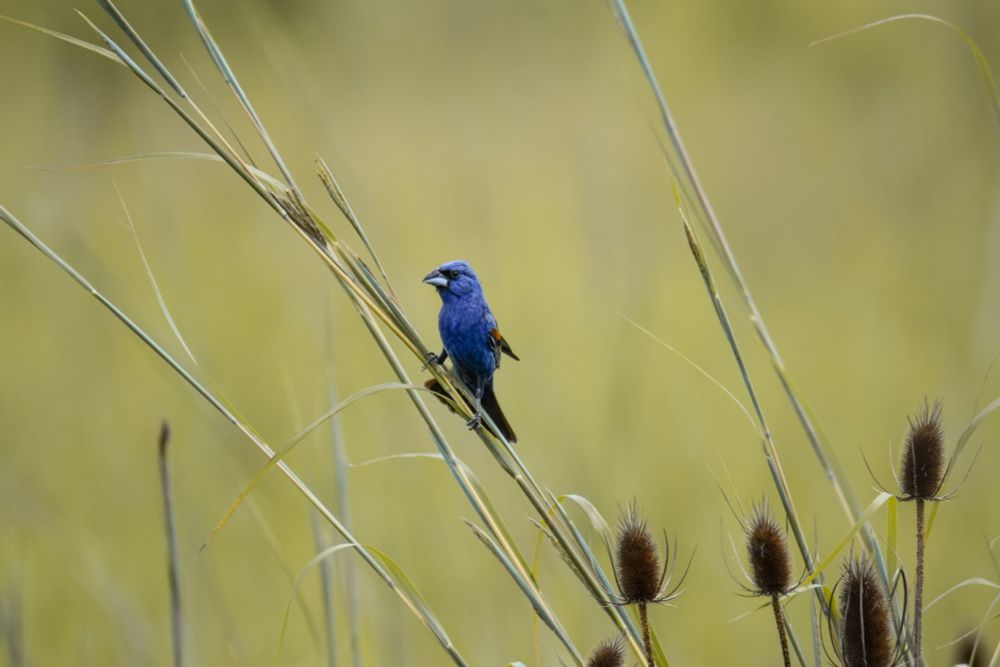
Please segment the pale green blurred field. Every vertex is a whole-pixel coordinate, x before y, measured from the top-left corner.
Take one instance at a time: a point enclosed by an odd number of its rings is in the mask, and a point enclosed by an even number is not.
[[[778,663],[772,620],[764,613],[729,623],[757,602],[741,598],[722,561],[726,533],[738,530],[717,485],[729,471],[743,500],[775,495],[754,432],[724,393],[620,317],[633,318],[705,367],[744,401],[745,393],[687,248],[654,133],[657,112],[604,0],[522,3],[203,0],[199,6],[304,188],[316,203],[325,196],[311,173],[316,152],[328,159],[380,252],[408,313],[435,346],[438,299],[419,279],[441,261],[464,257],[477,268],[505,334],[524,361],[503,364],[497,388],[530,469],[554,492],[585,494],[610,518],[632,497],[696,559],[678,607],[653,609],[652,617],[674,666]],[[997,196],[998,126],[973,60],[957,36],[931,23],[902,23],[809,49],[811,41],[899,11],[930,11],[969,30],[993,65],[1000,66],[1000,6],[984,2],[642,2],[629,4],[692,155],[794,380],[810,402],[865,504],[876,494],[860,453],[891,483],[887,453],[925,397],[941,397],[952,441],[979,406],[1000,394],[1000,371],[982,383],[1000,344],[1000,229]],[[0,230],[0,600],[22,599],[25,665],[169,665],[166,552],[154,450],[158,421],[171,420],[190,665],[273,665],[291,578],[315,553],[307,505],[284,479],[269,478],[205,552],[197,549],[263,460],[243,438],[82,290],[6,227]],[[118,183],[173,314],[208,376],[271,441],[281,442],[324,410],[328,313],[340,395],[394,378],[347,301],[315,256],[231,172],[214,163],[166,161],[67,173],[38,171],[154,151],[205,150],[167,108],[124,69],[53,39],[0,23],[0,201],[179,354],[150,289],[114,191]],[[458,646],[474,665],[534,664],[530,608],[517,588],[461,521],[474,514],[440,461],[399,460],[349,471],[354,527],[360,539],[392,555],[415,581]],[[928,598],[969,576],[998,577],[986,541],[1000,533],[1000,429],[988,420],[972,442],[983,451],[960,497],[942,508],[929,547]],[[848,525],[727,281],[722,283],[803,519],[823,551],[839,541]],[[443,665],[446,654],[380,581],[359,564],[363,665]],[[251,134],[176,2],[121,0],[122,10],[193,90],[182,53],[241,132]],[[425,428],[403,393],[366,398],[342,420],[351,461],[434,448]],[[527,552],[536,544],[531,508],[474,437],[435,403],[457,453],[476,470]],[[613,632],[607,618],[549,548],[542,557],[541,584],[576,642],[584,649]],[[931,609],[926,620],[930,665],[950,664],[938,646],[979,621],[991,594],[968,590]],[[280,664],[323,663],[318,576],[303,584],[311,622],[294,606]],[[0,13],[91,39],[71,5],[58,0],[2,0]],[[290,462],[327,500],[334,496],[329,442],[323,433],[296,450]],[[901,506],[901,560],[912,560],[911,506]],[[808,638],[806,598],[789,606],[800,635]],[[558,644],[542,632],[543,665],[558,665]],[[110,29],[95,3],[78,6]],[[325,217],[350,232],[329,206]]]

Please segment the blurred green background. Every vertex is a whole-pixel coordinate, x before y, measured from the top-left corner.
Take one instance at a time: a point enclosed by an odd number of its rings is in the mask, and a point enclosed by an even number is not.
[[[766,612],[729,622],[752,607],[725,569],[727,534],[739,531],[716,482],[748,501],[774,494],[757,439],[738,409],[718,388],[621,318],[630,317],[688,355],[745,400],[728,348],[688,251],[655,137],[656,110],[632,56],[603,0],[523,3],[205,0],[199,6],[311,201],[324,201],[311,161],[318,152],[329,161],[368,230],[411,317],[435,346],[438,297],[419,278],[442,261],[462,257],[476,266],[506,336],[524,361],[503,364],[497,392],[521,439],[519,450],[539,480],[556,492],[584,494],[610,519],[631,498],[697,558],[678,606],[651,611],[673,665],[778,663],[773,624]],[[811,404],[865,504],[876,494],[861,455],[890,484],[889,446],[899,449],[908,414],[940,396],[952,443],[977,409],[1000,393],[1000,371],[983,380],[1000,347],[1000,227],[997,200],[998,124],[970,53],[954,33],[926,22],[900,23],[809,49],[811,41],[893,13],[928,10],[969,30],[992,64],[1000,63],[1000,5],[986,2],[630,2],[630,6],[695,163],[795,382]],[[197,549],[263,460],[240,435],[81,289],[7,228],[0,229],[0,594],[9,621],[19,598],[25,665],[170,664],[166,559],[155,452],[158,422],[170,419],[189,650],[193,665],[273,665],[292,578],[315,553],[309,507],[282,477],[269,477],[207,550]],[[347,301],[313,253],[228,170],[216,163],[161,161],[69,172],[40,171],[154,151],[205,150],[165,105],[122,67],[37,33],[0,23],[0,200],[174,352],[182,354],[157,308],[114,189],[120,187],[173,316],[211,379],[270,441],[280,443],[326,409],[326,350],[331,347],[340,395],[394,378]],[[348,471],[354,528],[360,539],[392,555],[415,581],[460,649],[474,665],[534,664],[530,607],[504,571],[461,522],[474,514],[440,461],[394,460]],[[928,549],[928,599],[969,576],[999,577],[986,542],[1000,532],[998,426],[988,420],[972,442],[983,451],[959,497],[942,508]],[[712,256],[804,522],[828,551],[849,528],[716,258]],[[363,665],[446,665],[441,649],[384,585],[358,564]],[[244,137],[252,134],[177,3],[122,0],[120,7],[203,102],[183,55]],[[366,399],[342,416],[350,461],[434,449],[418,415],[398,391]],[[530,506],[463,425],[434,404],[454,446],[480,477],[527,552],[536,544]],[[543,589],[582,650],[612,633],[612,626],[548,548],[540,562]],[[305,608],[293,606],[280,664],[321,664],[324,655],[318,574],[304,580]],[[992,593],[971,590],[954,595],[927,613],[927,649],[932,664],[950,664],[939,646],[979,621]],[[3,0],[1,13],[90,39],[86,26],[62,0]],[[324,498],[334,500],[329,434],[323,430],[298,449],[289,461]],[[337,557],[339,659],[348,665],[342,555]],[[901,560],[912,564],[912,505],[901,506]],[[808,600],[789,605],[799,636],[808,640]],[[543,665],[557,665],[558,645],[542,632]],[[110,32],[114,27],[93,4],[80,6]],[[345,236],[350,232],[330,206],[323,211]]]

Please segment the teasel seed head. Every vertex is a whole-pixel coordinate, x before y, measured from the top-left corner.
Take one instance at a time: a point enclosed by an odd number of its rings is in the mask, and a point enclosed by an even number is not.
[[[752,517],[746,525],[746,535],[748,555],[752,570],[751,575],[758,594],[770,596],[785,594],[791,587],[791,561],[785,533],[771,515],[766,502],[761,502],[755,509]]]
[[[625,648],[621,637],[601,642],[590,654],[587,659],[586,667],[622,667],[625,663]]]
[[[891,667],[896,656],[895,639],[889,612],[889,602],[872,563],[867,557],[849,559],[840,582],[840,610],[842,617],[839,640],[841,656],[844,667]]]
[[[657,544],[641,516],[635,503],[632,503],[622,517],[618,527],[615,555],[616,574],[623,604],[656,603],[661,594],[661,586],[663,577]]]
[[[943,483],[946,470],[946,462],[944,436],[941,420],[941,405],[936,401],[933,406],[926,405],[920,414],[909,419],[910,426],[903,449],[899,476],[902,498],[930,500],[935,499]]]

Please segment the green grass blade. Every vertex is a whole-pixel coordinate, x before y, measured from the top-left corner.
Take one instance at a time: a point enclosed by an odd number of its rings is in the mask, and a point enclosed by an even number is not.
[[[849,520],[854,521],[860,512],[860,502],[848,483],[842,467],[831,449],[824,441],[805,402],[794,389],[786,373],[784,363],[755,301],[725,234],[694,168],[631,18],[623,0],[608,0],[609,5],[632,49],[655,96],[663,124],[669,138],[671,150],[663,150],[664,157],[678,182],[679,191],[693,204],[697,219],[701,220],[708,229],[714,246],[722,257],[724,267],[736,284],[752,325],[767,353],[813,449]],[[866,546],[873,553],[887,587],[889,583],[880,546],[869,526],[863,533]]]
[[[212,36],[208,28],[197,11],[192,0],[181,0],[194,27],[227,84],[231,87],[282,174],[291,189],[301,201],[303,197],[290,172],[286,166],[270,136],[228,62]]]
[[[4,21],[12,24],[30,29],[92,52],[102,56],[119,64],[124,65],[121,59],[112,51],[87,41],[73,37],[69,35],[33,24],[15,19],[4,15],[0,15],[0,21]]]
[[[890,573],[895,573],[897,565],[898,505],[898,499],[894,496],[887,501],[887,568]]]
[[[274,451],[247,423],[239,419],[221,401],[170,355],[153,338],[134,322],[116,305],[95,288],[85,277],[43,242],[4,207],[0,204],[0,219],[60,268],[96,299],[212,406],[219,412],[263,453],[270,458],[274,456]],[[427,611],[421,609],[402,592],[398,584],[376,556],[359,542],[353,535],[298,476],[283,462],[279,462],[278,467],[297,489],[320,513],[358,552],[375,573],[400,596],[405,605],[427,625]],[[439,642],[456,664],[466,666],[465,661],[450,642],[441,639],[439,633],[435,632]]]
[[[336,416],[330,420],[330,439],[333,467],[337,510],[348,529],[352,527],[352,516],[348,474],[349,465],[341,420]],[[348,633],[348,639],[352,664],[356,667],[361,667],[359,600],[357,574],[354,559],[349,559],[344,565],[344,579],[346,598]],[[325,341],[325,375],[328,403],[336,403],[338,396],[334,364],[333,341],[335,340],[331,299],[327,298],[325,307],[326,311],[324,321],[326,330]]]
[[[373,312],[386,324],[421,358],[426,350],[407,323],[408,335],[399,330],[399,323],[407,321],[397,312],[388,314],[365,294],[356,278],[352,278],[345,267],[338,264],[326,247],[321,246],[296,223],[295,227],[313,246],[336,275],[358,307],[363,319],[398,374],[402,369],[374,321],[369,316]],[[222,146],[171,100],[113,41],[94,27],[108,46],[123,58],[133,72],[167,102],[188,124],[197,133],[235,170],[287,221],[292,221],[283,205],[278,203],[275,197],[262,186],[236,158],[225,151]],[[495,516],[488,516],[488,511],[461,473],[449,460],[454,457],[419,397],[413,392],[408,392],[431,427],[436,444],[449,450],[444,457],[452,468],[453,473],[480,516],[498,539],[518,563],[524,560],[518,557],[516,551],[506,537],[500,534]],[[214,43],[208,43],[209,48],[214,48]]]
[[[718,380],[690,358],[668,343],[644,327],[625,315],[619,314],[624,320],[653,340],[673,353],[707,379],[719,389],[740,409],[755,432],[758,436],[762,435],[752,417],[747,409],[739,399]]]
[[[827,567],[832,564],[841,551],[850,543],[853,538],[881,507],[889,502],[894,496],[887,492],[880,492],[841,540],[822,562],[814,567],[800,585],[806,585],[816,580]]]
[[[336,613],[336,605],[333,594],[334,578],[333,566],[327,558],[321,562],[319,568],[320,575],[319,590],[322,601],[327,667],[338,667],[337,648],[339,644],[337,636]],[[309,516],[315,550],[319,553],[329,548],[323,531],[323,527],[315,513],[310,512]],[[279,640],[279,654],[280,652],[280,638]]]
[[[782,616],[788,638],[798,661],[800,667],[806,667],[806,660],[793,627],[788,620],[788,619],[783,610],[782,612]]]
[[[198,362],[193,352],[187,343],[175,321],[167,305],[141,243],[132,218],[124,198],[116,182],[113,183],[124,213],[126,222],[135,244],[138,253],[161,312],[175,337],[181,345],[190,360],[197,366]]]
[[[555,618],[541,594],[535,586],[533,581],[529,581],[523,577],[507,556],[487,533],[471,522],[466,521],[467,525],[474,534],[501,563],[528,599],[536,613],[570,653],[576,663],[582,667],[584,662],[583,657],[572,641]]]
[[[957,441],[951,458],[953,463],[958,457],[967,445],[970,439],[983,420],[999,408],[1000,408],[1000,396],[991,402],[972,419],[969,424],[960,435]]]
[[[83,14],[79,14],[96,33],[119,60],[129,68],[134,74],[166,103],[204,141],[263,199],[286,221],[291,222],[287,212],[268,189],[251,174],[247,167],[232,152],[227,150],[221,142],[221,137],[215,137],[177,104],[132,58],[128,56],[122,48]]]
[[[594,528],[602,537],[606,545],[610,546],[614,541],[614,534],[608,523],[600,512],[588,499],[580,495],[574,494],[565,494],[558,497],[560,503],[567,500],[573,502],[582,510],[589,520]]]
[[[193,151],[162,151],[124,156],[107,160],[78,164],[60,168],[46,167],[32,167],[43,171],[59,173],[89,170],[117,165],[148,161],[171,160],[198,160],[225,163],[224,159],[217,154],[205,153]],[[255,167],[247,166],[248,171],[254,176],[274,189],[279,190],[284,187],[283,183],[266,172]]]
[[[571,501],[583,510],[591,524],[602,537],[609,559],[614,536],[612,531],[600,511],[586,498],[577,494],[568,494],[557,499],[552,496],[552,503],[572,534],[580,550],[588,560],[599,589],[599,593],[595,593],[602,602],[617,627],[624,635],[630,646],[640,660],[645,656],[638,624],[634,618],[613,602],[615,591],[610,579],[601,567],[600,562],[581,532],[571,520],[564,508],[563,499]]]
[[[421,613],[421,617],[427,626],[438,638],[441,644],[447,647],[452,657],[457,659],[458,655],[443,628],[431,612],[426,602],[406,572],[388,555],[371,545],[364,545],[377,558],[398,583],[397,594],[405,593],[405,599],[413,600]]]
[[[326,162],[322,157],[317,157],[318,174],[320,179],[327,191],[328,195],[352,226],[379,270],[380,274],[388,286],[390,281],[382,263],[359,220],[354,212],[333,173]]]
[[[252,499],[248,499],[246,505],[261,535],[271,551],[289,585],[295,581],[296,572],[288,555],[287,544],[280,539],[264,513]],[[315,618],[304,595],[300,591],[296,598],[298,605],[301,610],[309,637],[315,647],[319,647],[320,639]]]
[[[384,383],[358,391],[345,399],[326,412],[277,450],[260,469],[232,503],[223,516],[217,523],[199,550],[204,550],[223,529],[245,500],[261,481],[301,442],[318,427],[350,406],[367,397],[387,391],[394,390],[416,390],[427,391],[424,387],[394,383]]]
[[[535,582],[540,582],[541,555],[545,536],[540,530],[537,534],[532,561],[531,572],[532,577]],[[534,613],[532,621],[532,631],[533,647],[536,667],[542,667],[541,648],[540,619],[537,613]]]
[[[807,569],[813,570],[812,555],[801,526],[771,433],[752,382],[749,375],[732,326],[714,282],[712,274],[695,233],[689,223],[682,204],[678,196],[677,201],[691,253],[694,258],[715,311],[719,322],[725,334],[750,400],[763,437],[761,438],[765,459],[799,550]]]
[[[486,512],[494,517],[495,524],[491,529],[491,533],[498,533],[509,545],[504,556],[517,562],[519,566],[519,576],[525,577],[523,573],[528,572],[527,578],[534,582],[534,578],[530,574],[530,569],[525,558],[517,546],[508,528],[472,469],[461,459],[456,458],[454,461],[480,500]],[[408,452],[380,457],[353,464],[349,464],[351,468],[358,468],[379,463],[397,460],[420,459],[444,460],[443,454],[437,453]]]
[[[176,93],[183,98],[189,97],[179,83],[155,55],[145,42],[133,28],[124,16],[110,0],[97,0],[99,6],[117,23],[120,28],[167,82]]]
[[[170,428],[167,421],[163,420],[158,441],[158,466],[161,494],[164,512],[164,525],[166,536],[168,559],[168,585],[171,615],[171,635],[173,667],[184,667],[184,619],[180,580],[180,554],[176,526],[176,515],[169,454]]]
[[[670,667],[670,664],[666,656],[654,627],[650,626],[650,636],[652,644],[654,664],[659,667]],[[638,613],[637,609],[634,605],[629,608],[629,616],[634,622],[638,623]]]
[[[293,603],[298,598],[298,591],[304,578],[313,567],[325,562],[335,554],[352,548],[351,544],[339,544],[323,550],[311,559],[301,570],[296,577],[292,585],[283,615],[281,629],[279,635],[277,651],[276,664],[280,664],[280,657],[282,650],[291,610]]]
[[[326,231],[326,238],[320,238],[319,220],[299,195],[275,188],[255,176],[195,106],[195,112],[210,129],[206,129],[182,108],[133,60],[114,41],[94,27],[106,45],[149,87],[158,95],[287,222],[313,247],[332,271],[357,307],[363,321],[401,380],[408,383],[398,359],[386,340],[379,326],[385,325],[422,361],[426,348],[400,309],[392,307],[391,289],[382,287],[347,248],[328,240],[333,237]],[[494,443],[489,436],[480,434],[491,453],[524,493],[564,549],[571,555],[572,565],[599,597],[602,592],[599,583],[573,545],[578,532],[566,518],[567,525],[550,515],[546,496],[518,455],[507,442]],[[435,442],[463,491],[497,542],[516,566],[523,566],[515,545],[505,536],[498,520],[460,468],[454,464],[454,456],[416,391],[407,391],[428,424]],[[217,45],[211,38],[189,0],[185,0],[185,5],[199,34],[228,83],[245,99]],[[254,111],[244,105],[267,145],[269,139]],[[620,610],[612,608],[607,610],[621,627]],[[431,370],[447,387],[450,378]]]
[[[952,23],[934,15],[918,13],[909,13],[884,18],[813,42],[808,46],[812,47],[892,23],[904,21],[926,21],[945,26],[959,37],[968,49],[974,60],[981,80],[988,93],[995,118],[1000,124],[1000,93],[988,62],[982,50],[976,41],[964,30]]]
[[[995,590],[1000,590],[1000,583],[995,582],[981,577],[973,577],[962,581],[954,585],[942,593],[925,605],[924,609],[927,610],[934,606],[939,602],[953,593],[959,590],[970,587],[983,587]]]

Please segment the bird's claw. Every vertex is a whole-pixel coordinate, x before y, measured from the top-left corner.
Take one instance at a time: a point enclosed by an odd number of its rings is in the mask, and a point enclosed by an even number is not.
[[[425,357],[425,361],[420,370],[422,372],[426,370],[433,364],[437,363],[438,357],[436,353],[432,352],[428,352]]]
[[[481,426],[482,422],[482,414],[476,414],[472,419],[467,422],[467,426],[469,430],[476,430]]]

